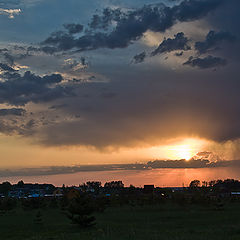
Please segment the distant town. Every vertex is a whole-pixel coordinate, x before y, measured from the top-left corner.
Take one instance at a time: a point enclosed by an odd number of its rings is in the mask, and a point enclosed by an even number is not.
[[[136,187],[132,185],[125,187],[123,181],[115,181],[107,182],[102,185],[102,183],[97,181],[91,181],[75,186],[68,186],[56,187],[52,184],[25,183],[21,180],[16,184],[12,184],[9,182],[4,182],[0,184],[0,197],[3,198],[29,199],[34,198],[44,198],[48,199],[55,198],[61,198],[65,197],[68,199],[72,199],[83,194],[88,194],[97,197],[101,196],[110,197],[118,197],[131,195],[142,196],[146,194],[152,194],[156,196],[160,196],[162,198],[173,198],[178,193],[184,193],[189,198],[195,195],[196,191],[203,194],[206,197],[213,198],[211,197],[219,198],[240,196],[240,181],[232,179],[227,179],[225,180],[215,180],[207,182],[207,181],[200,182],[199,180],[194,180],[186,187],[157,187],[153,185],[144,185],[144,187]]]

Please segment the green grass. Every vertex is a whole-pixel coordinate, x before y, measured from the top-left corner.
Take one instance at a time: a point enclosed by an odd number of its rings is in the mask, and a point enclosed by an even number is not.
[[[0,239],[3,240],[81,240],[89,239],[94,240],[159,240],[206,240],[210,239],[225,240],[240,240],[240,204],[230,204],[220,211],[217,211],[213,209],[196,206],[180,207],[175,205],[171,205],[135,207],[126,206],[122,207],[116,207],[107,209],[104,213],[96,215],[97,219],[97,225],[93,228],[85,230],[81,230],[76,226],[72,225],[67,217],[58,209],[45,209],[41,210],[43,224],[36,224],[34,221],[37,211],[24,211],[20,209],[0,216]]]

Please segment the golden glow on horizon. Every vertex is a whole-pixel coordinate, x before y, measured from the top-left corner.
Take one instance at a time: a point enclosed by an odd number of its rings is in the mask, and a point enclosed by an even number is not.
[[[93,148],[81,147],[74,146],[70,147],[47,147],[31,144],[31,142],[19,137],[13,137],[0,135],[0,149],[1,155],[0,168],[17,168],[45,166],[65,166],[93,164],[94,165],[101,164],[124,163],[146,162],[151,160],[160,159],[178,160],[184,158],[189,159],[197,153],[199,152],[208,150],[209,141],[203,139],[193,138],[174,139],[157,146],[145,147],[120,148],[115,151],[99,151]]]

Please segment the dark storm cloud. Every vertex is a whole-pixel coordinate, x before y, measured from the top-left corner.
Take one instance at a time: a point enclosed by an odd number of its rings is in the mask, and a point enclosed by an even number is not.
[[[136,64],[144,62],[144,61],[146,57],[146,52],[143,52],[134,56],[132,62]]]
[[[5,116],[12,115],[21,116],[25,114],[26,112],[26,110],[21,108],[13,108],[9,109],[0,109],[0,116]]]
[[[208,52],[210,50],[214,50],[219,47],[220,44],[224,42],[230,42],[230,43],[237,39],[231,33],[223,31],[217,32],[211,30],[207,35],[205,40],[201,42],[196,42],[195,45],[195,49],[201,54]]]
[[[30,120],[24,121],[24,118],[20,119],[18,118],[22,116],[16,115],[11,116],[11,114],[7,114],[9,115],[5,115],[4,118],[1,119],[0,124],[0,132],[6,135],[10,135],[8,136],[15,135],[19,135],[27,137],[28,136],[32,136],[34,132],[34,127],[31,123],[32,120]],[[12,116],[13,117],[16,119],[11,119]],[[25,112],[24,114],[26,114]],[[8,119],[9,117],[10,119]]]
[[[219,57],[216,57],[209,55],[208,56],[203,58],[197,57],[195,58],[191,56],[183,65],[188,65],[192,67],[197,67],[201,69],[213,68],[225,66],[227,64],[227,60]]]
[[[183,51],[191,50],[191,47],[187,44],[189,43],[189,39],[186,37],[185,37],[183,32],[181,32],[174,35],[174,38],[172,38],[164,39],[160,44],[157,49],[156,49],[150,54],[153,56],[160,54],[177,50],[185,50]]]
[[[121,10],[120,8],[116,9],[105,8],[102,13],[102,15],[96,15],[98,14],[93,15],[92,19],[89,25],[91,29],[100,29],[107,30],[107,29],[111,24],[113,21],[117,22],[121,20],[124,16],[126,16]]]
[[[78,51],[92,50],[100,48],[108,48],[112,49],[119,48],[124,48],[128,46],[133,42],[141,38],[145,32],[149,30],[155,32],[163,32],[173,26],[177,21],[188,21],[200,19],[218,7],[225,0],[211,0],[210,2],[207,0],[190,0],[192,1],[185,0],[178,5],[173,7],[168,7],[163,4],[147,5],[140,9],[129,11],[122,17],[116,18],[111,15],[116,15],[111,12],[98,17],[94,17],[90,25],[99,28],[106,28],[113,19],[116,23],[116,27],[108,32],[93,32],[95,33],[88,32],[84,35],[76,39],[73,35],[66,32],[59,31],[54,33],[42,43],[45,45],[56,47],[58,51],[66,51],[74,48],[80,50]]]
[[[178,57],[182,56],[183,55],[183,51],[173,54]]]
[[[63,79],[61,75],[59,74],[46,75],[42,77],[34,74],[28,71],[22,75],[18,73],[6,72],[0,76],[5,80],[0,83],[0,103],[6,103],[14,105],[23,105],[29,102],[45,102],[64,97],[72,95],[72,89],[64,86],[58,85]]]
[[[72,24],[64,24],[64,28],[67,29],[69,34],[76,34],[82,32],[84,28],[83,25],[79,24],[75,24],[71,23]]]
[[[15,65],[14,64],[15,59],[14,58],[12,55],[7,52],[6,51],[3,55],[7,63],[11,66]]]
[[[172,9],[174,14],[173,14],[175,19],[179,21],[190,21],[198,19],[203,17],[207,15],[208,13],[216,8],[226,0],[210,0],[212,1],[204,0],[184,0],[186,1],[182,1],[178,6],[174,6]]]
[[[15,69],[14,69],[6,64],[4,63],[0,63],[0,69],[4,71],[15,72]]]
[[[221,142],[222,141],[234,139],[240,137],[240,111],[239,83],[236,69],[231,70],[231,78],[229,78],[229,73],[226,68],[219,71],[196,71],[185,73],[179,72],[176,79],[176,72],[167,72],[161,71],[161,74],[153,69],[146,74],[143,70],[139,69],[138,72],[131,72],[129,68],[117,73],[120,80],[107,83],[87,83],[78,88],[78,97],[64,101],[68,106],[61,108],[62,116],[67,115],[78,115],[82,117],[71,122],[61,121],[53,125],[48,126],[37,135],[41,143],[45,145],[78,145],[93,146],[99,148],[126,146],[145,146],[164,143],[166,139],[181,137],[185,136],[188,137],[193,136]],[[115,94],[115,98],[102,98],[100,92],[111,92]]]
[[[3,51],[0,51],[0,56],[2,57],[2,61],[5,63],[0,63],[1,65],[2,70],[11,71],[15,71],[13,68],[14,67],[16,62],[20,62],[18,61],[26,58],[32,56],[32,53],[38,53],[41,51],[40,48],[38,48],[30,46],[31,47],[24,47],[15,45],[13,46],[12,46],[7,49],[3,49]],[[5,65],[9,65],[8,67]],[[10,66],[11,68],[9,68]],[[3,69],[4,68],[6,69]]]

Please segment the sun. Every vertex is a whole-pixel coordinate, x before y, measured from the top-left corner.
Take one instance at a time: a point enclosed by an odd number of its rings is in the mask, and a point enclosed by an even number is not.
[[[190,160],[190,158],[194,155],[193,151],[189,145],[178,145],[180,146],[175,146],[171,149],[173,153],[176,157],[176,158],[181,159]]]
[[[161,158],[163,159],[178,160],[182,159],[189,160],[199,152],[200,152],[204,149],[205,149],[208,143],[209,142],[204,139],[194,138],[182,138],[184,139],[180,139],[174,140],[168,144],[159,146],[153,147],[150,149],[151,155],[155,158],[159,159]]]

